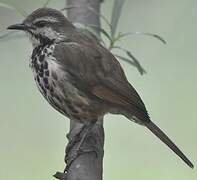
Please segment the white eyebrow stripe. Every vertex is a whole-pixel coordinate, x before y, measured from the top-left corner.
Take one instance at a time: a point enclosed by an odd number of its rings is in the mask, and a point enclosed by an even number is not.
[[[52,23],[58,22],[56,18],[50,17],[41,17],[43,18],[38,18],[33,22],[35,23],[41,21],[45,21],[54,22]]]

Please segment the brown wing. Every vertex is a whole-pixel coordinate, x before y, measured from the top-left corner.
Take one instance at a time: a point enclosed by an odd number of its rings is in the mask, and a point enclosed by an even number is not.
[[[121,105],[125,105],[129,103],[125,100],[120,96],[119,96],[114,92],[106,87],[102,85],[97,85],[99,86],[95,86],[92,90],[92,93],[98,97],[106,101],[107,101],[117,104]]]
[[[112,81],[108,81],[108,84],[102,84],[100,87],[99,85],[94,87],[92,91],[93,94],[102,99],[106,101],[107,99],[107,101],[117,105],[123,109],[124,110],[122,111],[127,113],[122,115],[128,116],[126,117],[132,118],[132,116],[134,116],[139,120],[143,122],[145,122],[149,121],[149,117],[147,112],[145,106],[140,97],[135,90],[131,85],[125,82],[125,83],[120,82],[118,83],[113,83]]]
[[[89,94],[96,96],[96,97],[112,104],[112,105],[117,106],[129,112],[141,120],[149,120],[149,118],[145,107],[140,97],[134,88],[129,84],[123,71],[119,63],[113,55],[106,49],[99,45],[90,46],[88,45],[82,45],[75,42],[71,42],[69,43],[63,43],[57,46],[55,51],[55,55],[63,66],[67,72],[69,72],[73,77],[77,79],[75,85],[82,90]]]

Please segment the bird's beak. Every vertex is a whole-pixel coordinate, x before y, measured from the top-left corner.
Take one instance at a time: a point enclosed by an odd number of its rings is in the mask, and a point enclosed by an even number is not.
[[[22,31],[26,30],[29,30],[34,28],[30,26],[23,23],[20,24],[17,24],[11,25],[8,27],[7,28],[7,29],[12,30],[24,30]]]

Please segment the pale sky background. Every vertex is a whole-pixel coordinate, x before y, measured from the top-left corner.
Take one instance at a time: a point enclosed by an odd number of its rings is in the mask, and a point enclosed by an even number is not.
[[[121,63],[129,80],[138,91],[144,101],[153,121],[168,134],[171,139],[177,144],[195,165],[197,164],[197,109],[197,49],[197,0],[127,0],[124,7],[118,30],[122,32],[133,31],[139,31],[156,33],[165,38],[168,44],[164,45],[152,37],[132,36],[121,41],[120,45],[131,50],[145,68],[148,73],[142,76],[132,67],[125,63]],[[31,54],[31,45],[27,38],[0,41],[0,130],[0,180],[38,180],[53,179],[52,175],[57,171],[63,170],[64,164],[64,150],[66,142],[66,134],[69,128],[69,121],[50,107],[35,87],[31,71],[28,66],[28,60]],[[146,129],[128,121],[123,116],[107,115],[105,119],[105,135],[104,180],[132,179],[137,180],[193,180],[197,179],[196,168],[190,169],[173,153],[153,135]],[[10,10],[0,8],[0,30],[4,30],[8,25],[22,21],[23,17]],[[41,0],[0,0],[17,6],[30,12],[42,6],[45,1]],[[113,0],[107,0],[102,6],[102,13],[109,18]],[[64,5],[64,0],[52,0],[50,6],[59,9]]]

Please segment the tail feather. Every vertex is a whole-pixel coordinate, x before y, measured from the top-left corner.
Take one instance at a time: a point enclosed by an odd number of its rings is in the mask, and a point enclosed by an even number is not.
[[[180,149],[172,142],[164,132],[152,122],[150,122],[146,124],[146,127],[154,134],[164,143],[175,153],[190,167],[192,168],[194,167],[190,160],[186,157]]]

